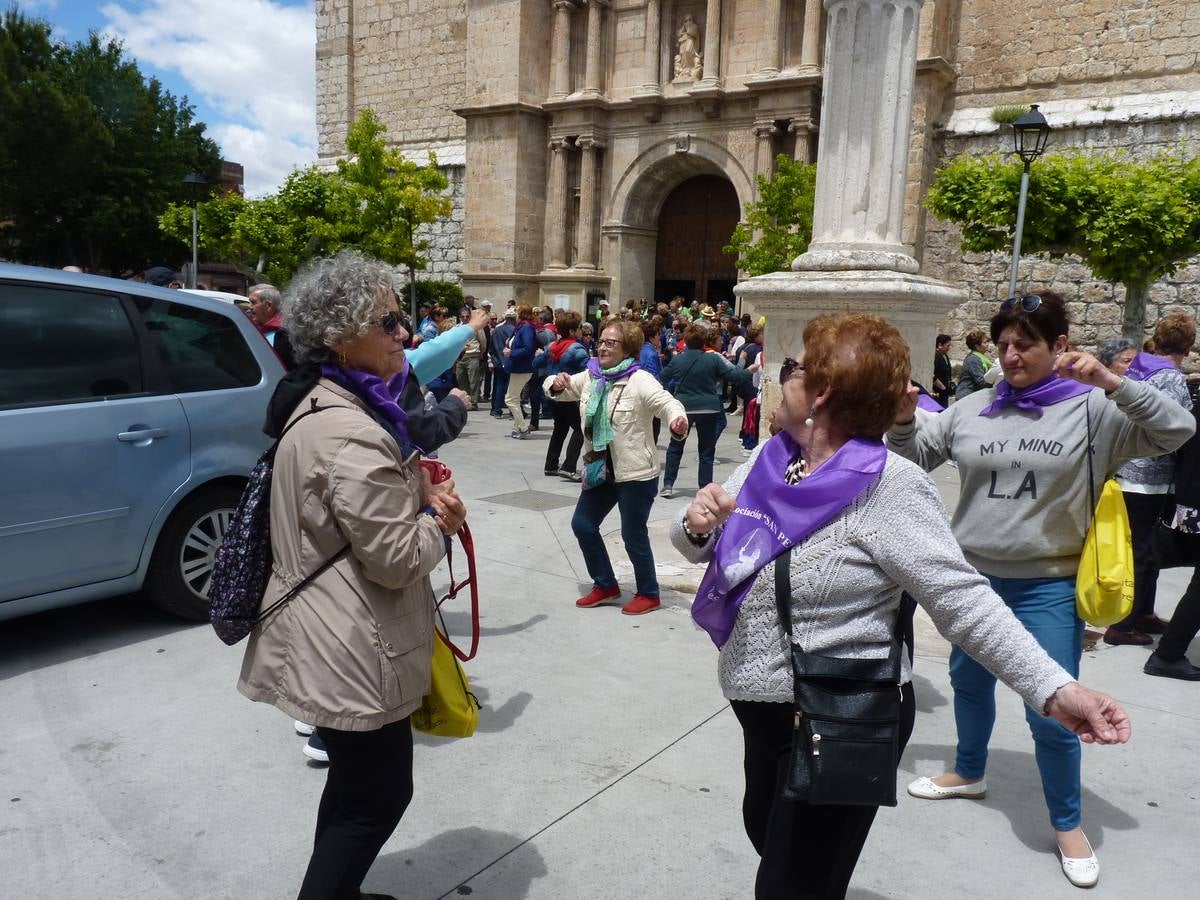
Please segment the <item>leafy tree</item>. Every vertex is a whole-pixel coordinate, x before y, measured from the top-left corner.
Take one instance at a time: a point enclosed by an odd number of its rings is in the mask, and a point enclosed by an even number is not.
[[[761,175],[757,179],[759,199],[746,205],[744,220],[738,224],[724,252],[738,256],[738,268],[752,276],[790,269],[792,261],[805,251],[811,240],[816,171],[815,164],[799,162],[780,154],[776,160],[776,173],[770,180]]]
[[[351,246],[394,265],[424,268],[427,242],[414,239],[415,230],[450,213],[451,201],[442,195],[448,184],[431,153],[428,165],[417,165],[386,146],[383,126],[369,108],[356,119],[349,132],[347,146],[351,159],[339,161],[335,172],[323,171],[314,166],[294,171],[276,193],[260,199],[216,198],[199,205],[200,248],[208,258],[231,263],[252,277],[265,278],[276,284],[285,284],[304,261]],[[190,240],[191,206],[181,204],[168,208],[158,221],[164,232],[181,240]]]
[[[1098,279],[1125,285],[1122,334],[1140,341],[1144,331],[1146,298],[1151,283],[1174,272],[1200,250],[1200,159],[1175,151],[1164,151],[1144,161],[1114,152],[1098,155],[1069,152],[1046,156],[1031,169],[1021,253],[1043,253],[1053,258],[1077,255]],[[983,157],[959,156],[938,171],[925,200],[928,208],[938,218],[954,222],[962,228],[964,251],[1011,251],[1022,166],[995,154]]]
[[[212,182],[219,176],[219,152],[185,100],[179,101],[152,78],[147,80],[117,42],[90,35],[87,40],[68,45],[55,42],[50,24],[27,18],[14,7],[0,15],[0,223],[0,255],[20,261],[54,266],[71,263],[102,271],[138,270],[147,264],[184,257],[187,246],[165,237],[157,227],[157,218],[168,203],[185,197],[182,177],[196,169]]]
[[[415,281],[417,304],[441,305],[447,309],[451,315],[456,315],[465,302],[464,293],[460,285],[450,281],[432,279]]]

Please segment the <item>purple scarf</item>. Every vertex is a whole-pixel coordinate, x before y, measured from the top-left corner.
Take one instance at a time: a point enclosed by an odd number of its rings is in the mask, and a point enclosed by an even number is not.
[[[1143,381],[1160,371],[1177,368],[1173,362],[1167,358],[1143,352],[1139,352],[1134,358],[1126,372],[1126,376],[1135,381]]]
[[[765,443],[737,498],[737,507],[720,535],[692,607],[692,618],[708,633],[718,648],[727,643],[739,610],[757,575],[782,553],[799,544],[854,502],[877,478],[884,468],[888,452],[882,442],[856,438],[846,443],[830,459],[796,485],[786,484],[785,472],[800,448],[786,432],[781,432]]]
[[[979,416],[990,416],[1001,411],[1009,405],[1022,410],[1033,412],[1036,418],[1042,417],[1042,407],[1053,405],[1092,391],[1091,387],[1071,379],[1061,378],[1053,373],[1041,381],[1022,389],[1014,389],[1005,380],[996,384],[994,401],[980,412]]]
[[[944,407],[930,395],[923,393],[918,393],[917,406],[920,408],[930,412],[937,413],[944,411]]]
[[[598,379],[610,382],[626,378],[642,368],[639,361],[635,360],[629,367],[619,372],[606,374],[603,371],[598,358],[593,357],[589,361],[587,370],[594,379]]]
[[[361,399],[387,423],[402,450],[416,446],[411,440],[407,427],[410,418],[397,402],[403,393],[410,371],[409,362],[405,357],[402,370],[385,382],[379,376],[355,369],[349,369],[327,363],[320,364],[321,375],[350,391]]]

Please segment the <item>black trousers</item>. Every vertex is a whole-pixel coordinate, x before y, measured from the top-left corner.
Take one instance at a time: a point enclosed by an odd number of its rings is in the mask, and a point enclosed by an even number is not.
[[[1134,560],[1134,598],[1130,615],[1112,626],[1115,630],[1128,631],[1133,629],[1137,618],[1154,614],[1156,591],[1159,570],[1153,551],[1152,539],[1154,527],[1169,497],[1165,494],[1149,494],[1122,492],[1129,516]]]
[[[551,405],[554,427],[548,444],[544,467],[546,471],[561,470],[573,472],[577,470],[583,441],[580,412],[578,402],[556,401],[547,398],[542,402]],[[563,445],[569,432],[570,438],[560,467],[559,460]]]
[[[397,826],[412,797],[413,738],[408,718],[373,731],[345,732],[321,727],[317,730],[327,749],[330,765],[317,816],[314,848],[297,900],[357,900],[362,882],[382,847]]]
[[[746,786],[743,804],[744,825],[749,838],[761,858],[755,885],[755,900],[837,900],[843,898],[879,807],[813,805],[784,799],[781,792],[786,781],[793,734],[793,708],[787,703],[734,701],[730,703],[743,729],[745,749],[744,763]],[[915,717],[915,696],[911,682],[902,687],[900,746],[903,750],[912,734]]]
[[[1200,632],[1200,569],[1196,569],[1184,594],[1179,601],[1170,621],[1159,641],[1156,652],[1163,659],[1169,661],[1177,661],[1186,655],[1190,644]]]

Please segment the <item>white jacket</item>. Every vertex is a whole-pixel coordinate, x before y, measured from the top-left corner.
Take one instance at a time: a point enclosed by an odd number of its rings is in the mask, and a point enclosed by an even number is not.
[[[658,450],[653,439],[652,422],[657,417],[667,425],[676,418],[687,416],[683,405],[664,389],[654,376],[641,369],[627,378],[616,382],[610,388],[607,402],[614,435],[610,448],[616,482],[649,480],[657,477],[661,470]],[[556,394],[551,391],[556,376],[548,376],[543,383],[546,395],[559,402],[579,401],[581,417],[585,417],[588,401],[592,391],[592,376],[586,371],[571,376],[569,387]],[[583,423],[585,435],[585,453],[593,449],[587,433],[586,417]]]

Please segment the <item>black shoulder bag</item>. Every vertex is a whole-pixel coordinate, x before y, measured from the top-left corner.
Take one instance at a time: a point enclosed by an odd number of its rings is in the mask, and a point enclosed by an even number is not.
[[[790,551],[775,559],[776,606],[788,641],[794,678],[795,709],[793,743],[783,798],[819,805],[896,806],[896,776],[899,760],[901,644],[906,622],[911,622],[913,603],[906,595],[902,601],[889,655],[886,659],[845,659],[806,653],[792,641]]]

